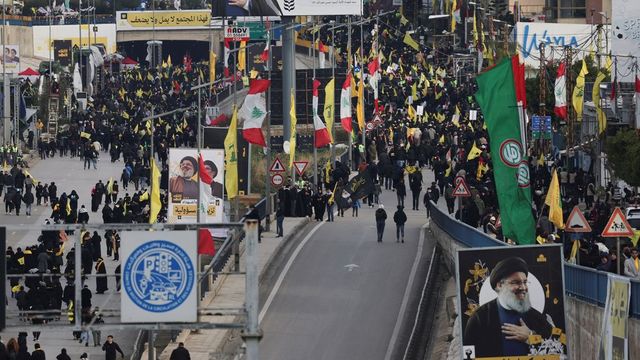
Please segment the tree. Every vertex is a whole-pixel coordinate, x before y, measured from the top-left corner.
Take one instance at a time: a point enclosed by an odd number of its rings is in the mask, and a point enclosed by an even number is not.
[[[632,186],[640,186],[640,138],[637,132],[631,129],[619,130],[616,135],[607,137],[605,146],[607,157],[616,177],[621,179]]]

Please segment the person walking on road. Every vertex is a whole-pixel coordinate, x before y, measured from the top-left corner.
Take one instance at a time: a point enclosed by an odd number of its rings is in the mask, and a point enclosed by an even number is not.
[[[173,350],[170,356],[170,360],[190,360],[190,354],[188,350],[184,347],[184,343],[180,341],[177,348]]]
[[[376,224],[377,232],[377,240],[378,242],[382,242],[383,234],[384,232],[385,224],[387,217],[386,211],[384,209],[384,205],[380,204],[378,209],[376,210],[375,215]]]
[[[406,214],[403,210],[403,206],[399,205],[398,204],[397,209],[397,210],[394,214],[394,218],[393,218],[396,225],[396,236],[397,242],[401,242],[404,243],[404,226],[407,220]]]
[[[276,214],[277,235],[276,237],[283,237],[283,226],[284,216],[284,209],[282,205],[279,205]]]
[[[118,352],[120,353],[122,358],[124,358],[124,354],[123,352],[117,343],[113,341],[113,335],[108,335],[107,338],[106,342],[103,344],[102,349],[105,353],[105,360],[116,360],[117,351]]]
[[[31,353],[31,360],[46,360],[46,355],[44,351],[40,348],[40,344],[39,343],[35,343],[34,346],[35,350]]]

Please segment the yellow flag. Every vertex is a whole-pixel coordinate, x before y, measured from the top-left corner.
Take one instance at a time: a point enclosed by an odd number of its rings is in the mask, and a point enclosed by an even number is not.
[[[476,13],[474,10],[473,23],[473,27],[472,32],[473,34],[474,44],[476,47],[478,46],[479,38],[478,34],[476,17]]]
[[[333,143],[333,138],[332,131],[334,122],[335,112],[335,100],[334,96],[335,88],[335,80],[331,79],[325,87],[325,96],[324,109],[323,113],[326,125],[329,135],[332,145]]]
[[[153,81],[153,77],[150,72],[149,74],[148,72],[147,76],[147,80],[152,81]]]
[[[234,107],[231,121],[228,132],[224,140],[225,156],[225,160],[226,164],[225,169],[225,186],[229,200],[236,197],[238,192],[238,173],[237,150],[237,109]]]
[[[240,49],[238,53],[238,70],[241,71],[245,71],[246,69],[246,41],[241,41],[240,45]]]
[[[209,58],[209,81],[213,83],[215,81],[216,74],[216,70],[215,68],[217,56],[214,51],[210,51]],[[213,88],[213,84],[211,86],[212,90]]]
[[[445,142],[445,138],[444,134],[442,135],[441,136],[439,140],[439,144],[444,144]]]
[[[289,150],[289,167],[292,168],[295,157],[296,143],[296,128],[297,122],[295,102],[295,96],[292,88],[291,92],[290,123],[290,138],[289,143],[290,141]]]
[[[160,179],[161,175],[154,158],[151,158],[151,169],[152,173],[151,186],[151,195],[150,212],[149,223],[152,224],[157,222],[157,218],[162,206],[160,198]]]
[[[474,142],[471,148],[467,157],[467,161],[472,160],[480,156],[482,152],[482,150],[477,147],[475,142]]]
[[[412,99],[415,103],[417,100],[417,85],[414,81],[414,83],[411,88],[411,93]]]
[[[359,127],[361,131],[364,129],[365,125],[364,102],[364,83],[362,77],[361,77],[359,83],[360,81],[360,85],[358,88],[358,99],[356,109],[356,114]]]
[[[606,129],[607,123],[607,119],[605,114],[601,107],[600,100],[600,84],[606,77],[605,73],[599,71],[593,86],[592,99],[595,106],[597,119],[598,121],[598,125],[599,133],[603,133]]]
[[[576,83],[573,92],[572,98],[572,102],[574,109],[576,113],[576,118],[578,121],[582,121],[583,105],[584,96],[585,78],[586,74],[588,74],[588,70],[584,58],[582,61],[582,67],[578,76],[576,79]]]
[[[559,229],[563,229],[564,227],[562,208],[559,185],[558,177],[556,169],[554,169],[552,174],[552,178],[547,194],[545,201],[545,204],[549,206],[549,220]]]
[[[400,22],[402,25],[406,25],[409,22],[407,18],[403,15],[401,15]]]
[[[110,178],[107,182],[106,186],[107,194],[112,194],[113,190],[113,177],[110,177]]]
[[[580,240],[577,239],[573,241],[572,248],[570,252],[569,260],[567,260],[571,263],[576,263],[576,259],[578,251],[580,247]]]
[[[31,177],[34,183],[36,183],[39,181],[31,175],[26,169],[23,169],[23,174],[26,176]]]
[[[408,32],[406,32],[404,37],[403,42],[407,45],[414,49],[414,50],[419,51],[419,45],[411,36]]]
[[[605,61],[605,70],[610,73],[613,68],[613,63],[610,55],[608,55]]]
[[[633,230],[634,234],[631,238],[630,236],[633,246],[635,247],[637,246],[639,238],[640,238],[640,230],[635,230],[635,229]]]
[[[140,201],[145,201],[149,199],[149,194],[148,190],[146,191],[139,197]]]
[[[409,105],[408,108],[408,115],[411,120],[415,122],[416,121],[416,117],[417,115],[416,111],[412,105]]]
[[[168,66],[172,66],[171,54],[170,56],[170,54],[168,55],[167,64]]]
[[[457,2],[458,1],[454,0],[453,1],[451,8],[451,31],[452,33],[455,32],[456,28],[456,21],[454,13],[455,13],[457,6]]]

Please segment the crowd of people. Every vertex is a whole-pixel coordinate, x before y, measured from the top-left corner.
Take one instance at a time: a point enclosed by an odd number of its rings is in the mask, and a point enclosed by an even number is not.
[[[352,163],[337,161],[322,169],[317,187],[304,178],[288,182],[278,191],[277,232],[281,237],[283,217],[307,216],[318,221],[334,221],[334,210],[340,218],[349,208],[356,217],[361,206],[376,207],[375,220],[380,243],[387,218],[392,218],[396,227],[396,242],[404,243],[404,225],[407,220],[405,198],[411,193],[411,211],[431,213],[430,203],[445,204],[447,212],[466,224],[507,242],[501,233],[500,212],[493,176],[490,139],[474,96],[473,73],[454,73],[450,44],[431,48],[420,42],[417,49],[405,42],[405,34],[410,31],[416,39],[426,35],[426,29],[414,26],[398,13],[382,17],[375,33],[372,22],[362,26],[364,43],[359,44],[360,27],[354,27],[352,46],[370,50],[376,42],[377,51],[355,60],[339,57],[339,66],[348,67],[355,79],[364,78],[365,98],[373,100],[374,90],[370,84],[367,64],[376,59],[380,62],[378,88],[378,114],[383,121],[366,135],[365,144],[358,140],[352,146]],[[168,148],[173,147],[194,147],[197,115],[194,110],[198,95],[186,89],[209,72],[206,63],[192,63],[187,58],[182,64],[155,69],[135,68],[106,78],[104,87],[92,100],[85,111],[74,111],[68,130],[49,143],[39,139],[36,145],[41,161],[56,156],[68,156],[83,161],[85,171],[96,170],[100,161],[123,162],[120,178],[99,179],[89,194],[74,190],[60,193],[55,182],[37,182],[20,163],[13,149],[0,148],[1,161],[12,166],[0,175],[0,196],[4,194],[5,214],[31,215],[32,206],[50,207],[47,223],[86,223],[98,215],[103,223],[147,223],[150,215],[150,157],[157,156],[161,165],[162,203],[166,205],[166,191],[168,187]],[[75,274],[75,250],[66,241],[71,233],[63,231],[43,231],[34,244],[25,248],[6,249],[13,298],[20,312],[20,320],[37,324],[54,321],[74,321],[74,277],[98,275],[93,290],[86,281],[81,292],[82,321],[86,324],[102,321],[100,310],[91,304],[91,295],[120,290],[119,235],[114,229],[102,233],[81,233],[81,274]],[[606,188],[596,188],[593,166],[585,169],[575,164],[574,159],[554,153],[548,155],[541,146],[528,148],[533,200],[532,210],[537,220],[536,240],[540,243],[563,243],[570,254],[571,239],[550,222],[544,200],[551,181],[551,169],[557,169],[561,183],[562,205],[565,220],[574,205],[581,205],[593,230],[580,244],[579,264],[615,273],[618,262],[623,262],[625,274],[639,278],[637,249],[625,245],[621,260],[599,236],[612,211],[612,206],[637,203],[639,198],[632,189],[622,189],[611,182]],[[370,177],[374,187],[365,198],[344,203],[342,193],[354,169]],[[323,43],[336,45],[336,51],[341,54],[347,45],[347,31],[321,28],[318,35]],[[453,193],[457,176],[464,178],[472,194],[457,207]],[[378,199],[383,191],[394,192],[397,204],[392,217]],[[24,334],[15,342],[9,341],[5,347],[25,360],[26,342]],[[79,332],[73,337],[87,345],[100,343],[100,332]],[[152,121],[146,118],[177,109],[185,109]],[[107,274],[106,259],[117,264],[113,274]],[[365,114],[374,114],[373,101],[366,101]],[[110,340],[102,347],[116,351]],[[433,172],[433,181],[426,181],[424,175]],[[164,205],[158,219],[167,218]],[[106,245],[106,255],[101,254],[103,241]],[[33,333],[36,342],[41,334]],[[114,275],[115,281],[105,275]]]

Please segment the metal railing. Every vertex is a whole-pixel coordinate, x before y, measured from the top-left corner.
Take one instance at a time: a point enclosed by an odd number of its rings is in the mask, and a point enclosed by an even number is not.
[[[607,293],[607,273],[583,266],[567,263],[564,264],[565,282],[565,290],[566,294],[579,300],[602,307],[605,305]],[[457,242],[466,247],[476,247],[507,246],[505,242],[499,241],[488,235],[459,221],[445,213],[431,201],[431,219],[436,225],[450,236]],[[640,318],[640,281],[631,280],[631,293],[630,316],[634,318]]]

